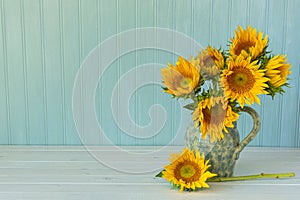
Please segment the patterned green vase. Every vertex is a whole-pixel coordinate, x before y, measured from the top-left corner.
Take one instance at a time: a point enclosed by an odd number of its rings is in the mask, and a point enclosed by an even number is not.
[[[209,139],[202,140],[201,133],[198,128],[194,128],[193,123],[189,126],[186,132],[185,137],[186,146],[191,149],[195,150],[198,149],[202,153],[206,154],[205,158],[210,160],[211,167],[210,172],[218,174],[218,177],[229,177],[233,175],[235,165],[236,161],[239,157],[240,153],[249,142],[252,141],[257,134],[260,128],[260,118],[256,111],[249,107],[246,106],[240,110],[249,114],[250,114],[253,120],[253,127],[250,133],[241,141],[239,133],[237,129],[237,122],[234,123],[234,128],[228,128],[228,133],[224,133],[224,137],[222,140],[212,143],[210,143]]]

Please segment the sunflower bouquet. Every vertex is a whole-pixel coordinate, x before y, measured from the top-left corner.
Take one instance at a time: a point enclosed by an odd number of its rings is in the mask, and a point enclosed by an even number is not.
[[[264,35],[263,31],[258,31],[249,25],[245,30],[240,26],[235,30],[234,37],[229,41],[229,50],[217,49],[209,46],[198,53],[198,55],[189,59],[179,57],[175,65],[169,63],[167,67],[160,70],[163,78],[164,91],[170,94],[175,98],[191,99],[192,101],[184,107],[192,111],[192,118],[195,128],[198,128],[202,134],[202,139],[209,137],[210,142],[222,140],[228,131],[227,128],[234,128],[234,122],[238,120],[239,114],[246,104],[251,105],[255,103],[260,104],[259,95],[270,95],[273,99],[276,94],[281,94],[285,92],[283,87],[288,87],[288,75],[291,74],[291,65],[287,60],[286,56],[281,54],[273,55],[268,49],[268,35]],[[193,190],[196,188],[207,187],[205,180],[217,175],[206,171],[208,168],[208,162],[196,152],[192,152],[186,149],[182,152],[181,156],[177,155],[177,159],[170,159],[171,163],[160,175],[168,180],[181,189]],[[201,169],[200,172],[195,172]]]

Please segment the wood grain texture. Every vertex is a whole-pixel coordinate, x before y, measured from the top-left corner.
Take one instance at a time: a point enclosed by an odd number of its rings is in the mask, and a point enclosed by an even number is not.
[[[216,183],[209,183],[211,188],[195,192],[186,192],[180,193],[174,190],[171,190],[169,184],[163,179],[154,177],[158,171],[155,167],[167,164],[170,151],[176,152],[182,150],[180,146],[161,149],[157,147],[123,147],[124,150],[141,155],[135,159],[129,159],[118,154],[120,153],[111,147],[95,147],[92,152],[87,152],[85,148],[81,147],[45,146],[0,146],[0,199],[28,199],[32,200],[39,199],[73,199],[71,200],[84,199],[88,200],[93,199],[151,199],[155,198],[162,199],[245,199],[296,199],[299,197],[300,181],[299,175],[300,171],[300,149],[274,148],[246,148],[242,153],[237,163],[235,171],[235,175],[244,175],[264,173],[295,172],[297,177],[285,179],[268,179],[230,182]],[[126,166],[133,170],[140,170],[148,166],[153,166],[153,171],[138,174],[126,173],[113,169],[108,166],[103,165],[100,160],[96,160],[90,155],[94,153],[100,153],[109,157],[122,168],[122,166]],[[148,153],[158,150],[158,154],[154,156]]]
[[[134,30],[146,27],[156,27],[178,32],[186,35],[204,47],[211,45],[226,48],[227,43],[239,24],[245,27],[249,24],[269,35],[269,47],[275,53],[286,54],[293,67],[289,82],[291,86],[283,96],[276,96],[274,100],[266,96],[261,96],[261,106],[257,105],[252,106],[262,117],[262,127],[260,132],[251,144],[253,146],[300,147],[300,109],[299,54],[297,50],[300,45],[298,21],[300,14],[297,9],[300,5],[299,0],[199,0],[151,0],[147,1],[133,0],[125,1],[118,0],[0,0],[0,144],[57,145],[81,145],[80,134],[84,132],[91,133],[90,116],[81,115],[81,122],[86,125],[77,130],[74,122],[72,106],[73,89],[77,73],[82,64],[93,49],[116,34],[131,30],[135,39],[128,41],[118,40],[109,48],[113,55],[106,55],[107,51],[99,52],[99,59],[95,63],[101,70],[103,58],[109,56],[115,57],[99,79],[95,95],[95,111],[99,124],[106,134],[94,134],[92,138],[88,138],[93,144],[102,145],[116,144],[121,145],[164,145],[168,144],[183,145],[183,128],[191,120],[189,111],[181,112],[180,103],[161,91],[161,84],[153,83],[141,86],[137,85],[147,76],[154,80],[160,79],[160,74],[154,64],[164,67],[168,62],[175,63],[178,56],[174,52],[178,46],[194,51],[190,43],[183,44],[176,40],[175,33],[170,37],[160,41],[156,33],[145,37],[136,34]],[[163,44],[170,47],[172,52],[160,49],[146,48],[137,50],[121,55],[122,50],[132,46],[137,46],[142,39],[150,41],[155,45]],[[127,107],[127,113],[118,109],[113,113],[112,97],[114,88],[119,84],[120,79],[132,72],[136,73],[123,86],[118,88],[115,95],[117,104]],[[242,115],[238,123],[241,136],[245,137],[252,127],[252,121],[250,117]],[[164,108],[167,117],[163,127],[159,127],[163,118],[162,112],[151,113],[152,106],[157,104]],[[83,104],[88,91],[83,80],[81,91],[82,110],[86,109]],[[143,133],[137,130],[152,125],[160,132],[156,133],[149,132]],[[136,70],[139,65],[153,69],[144,74]],[[128,99],[122,98],[131,92],[129,87],[137,87]],[[129,128],[125,132],[124,127]]]

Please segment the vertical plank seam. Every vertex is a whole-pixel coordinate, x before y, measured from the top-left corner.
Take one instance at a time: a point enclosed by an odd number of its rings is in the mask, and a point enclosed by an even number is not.
[[[172,27],[173,31],[172,36],[172,60],[175,60],[175,54],[174,56],[175,48],[175,44],[176,46],[175,39],[174,31],[177,31],[176,26],[176,15],[174,14],[172,16]],[[171,125],[171,141],[172,139],[171,145],[174,145],[174,141],[173,139],[175,135],[174,132],[175,125],[174,122],[176,120],[172,120]],[[175,107],[177,105],[173,102],[172,101],[171,112],[171,117],[176,116],[176,111]],[[176,1],[172,1],[172,13],[177,13],[176,12]],[[164,142],[166,142],[165,140]]]
[[[101,24],[102,26],[101,19],[102,19],[101,14],[101,1],[98,0],[97,3],[97,45],[98,47],[102,38],[101,31]],[[102,114],[101,116],[102,108],[101,100],[102,94],[102,88],[101,79],[100,79],[98,84],[98,88],[99,100],[97,103],[99,106],[98,114],[99,122],[101,122]],[[98,63],[101,68],[101,51],[99,47],[98,62]],[[100,145],[104,145],[103,142],[102,134],[100,134],[99,140],[98,142]],[[100,70],[99,67],[98,70]],[[99,74],[99,71],[98,72]]]
[[[65,92],[65,76],[64,53],[64,34],[63,19],[62,0],[59,0],[59,22],[60,40],[60,56],[61,74],[61,87],[62,105],[62,116],[61,116],[63,128],[63,139],[62,144],[65,145],[66,143],[66,112],[65,107],[66,109]]]
[[[229,26],[228,31],[228,35],[227,37],[229,41],[228,42],[230,41],[231,35],[232,21],[231,23],[232,7],[233,5],[232,0],[228,0],[228,20],[227,18],[228,22],[228,28]]]
[[[81,0],[78,0],[78,13],[79,29],[78,31],[79,35],[79,67],[81,67],[81,65],[83,54],[83,41],[82,34],[83,36],[82,21],[82,15]],[[85,136],[84,129],[84,111],[83,94],[83,76],[84,75],[80,74],[81,78],[80,89],[80,94],[81,94],[79,98],[80,98],[82,114],[80,117],[81,129],[79,134],[79,138],[82,143],[84,143],[86,142],[81,140],[84,140],[84,134]]]
[[[264,135],[269,133],[263,133],[265,132],[264,129],[264,125],[263,121],[265,113],[265,111],[264,106],[260,106],[261,112],[260,111],[261,115],[261,119],[262,119],[260,130],[261,133],[259,135],[259,146],[264,146],[263,134]],[[269,14],[270,16],[269,0],[266,0],[265,5],[266,6],[265,11],[266,9],[265,16],[265,32],[268,33],[269,21]],[[262,105],[266,105],[266,100],[265,96],[266,95],[262,96]]]
[[[122,58],[118,57],[120,54],[120,50],[121,42],[119,37],[117,37],[117,57],[117,77],[119,78],[121,74],[121,59]],[[116,26],[117,34],[119,34],[120,28],[121,30],[120,19],[120,4],[119,0],[117,0],[116,3],[117,10],[116,15],[116,21],[117,19]],[[116,140],[117,145],[120,145],[121,143],[121,136],[120,138],[121,130],[118,128],[120,127],[117,127],[117,131]],[[118,95],[117,103],[119,106],[120,100],[120,90],[119,87],[117,91]],[[117,114],[119,117],[119,111],[118,109]]]
[[[192,40],[190,42],[190,50],[191,54],[196,53],[195,55],[197,55],[198,52],[196,52],[196,48],[193,44],[193,41],[195,41],[195,18],[194,14],[195,16],[194,7],[195,3],[194,0],[191,0],[191,8],[190,6],[191,14],[191,34]],[[185,142],[183,141],[180,143],[179,141],[179,145],[185,145]],[[184,112],[181,112],[181,116],[182,114]],[[193,55],[192,55],[193,57],[195,56]],[[182,118],[182,116],[180,117]],[[180,120],[182,121],[182,119]],[[176,145],[178,145],[177,143]]]
[[[247,26],[251,23],[250,19],[251,7],[250,9],[251,5],[250,7],[250,1],[252,0],[247,0],[246,11],[246,26]]]
[[[266,4],[265,21],[265,30],[267,34],[269,31],[270,15],[270,4],[269,0],[266,0]],[[261,133],[264,133],[260,135],[267,134],[269,134],[265,132],[267,131],[264,131],[264,124],[262,121],[262,128],[261,128],[263,132]],[[266,95],[263,95],[263,105],[266,105],[266,99]],[[279,136],[278,132],[274,134],[277,134],[277,144],[278,144],[279,139],[278,136]],[[266,113],[264,112],[262,112],[262,118],[263,120]],[[262,142],[262,146],[266,145],[265,144],[263,140]],[[264,111],[265,111],[263,107],[265,106],[261,106]],[[274,144],[272,141],[272,146],[274,146]],[[275,145],[277,146],[279,145]]]
[[[157,28],[157,12],[158,14],[157,0],[153,0],[153,4],[154,8],[153,10],[154,14],[153,12],[153,17],[154,27]],[[159,53],[157,48],[155,48],[154,51],[154,62],[157,63],[158,63],[158,55]],[[158,102],[158,97],[157,93],[155,89],[155,85],[153,82],[153,86],[154,100],[156,102]],[[155,43],[155,47],[157,47],[157,42],[158,44],[157,37],[157,31],[155,31],[154,38]],[[153,142],[154,146],[158,146],[157,139],[157,138],[155,135],[153,138]],[[155,72],[153,70],[153,76],[155,76]],[[155,127],[157,127],[157,124],[155,120]]]
[[[25,108],[25,122],[26,126],[25,135],[25,142],[27,145],[30,144],[30,139],[29,122],[28,95],[28,90],[27,71],[27,64],[26,45],[26,36],[24,11],[24,1],[22,0],[20,0],[20,4],[21,20],[21,25],[22,51],[22,61],[24,85],[24,90]]]
[[[295,126],[295,142],[294,147],[300,148],[300,134],[299,130],[300,126],[300,108],[299,101],[300,97],[299,86],[300,88],[299,82],[299,78],[297,78],[297,81],[296,81],[298,89],[297,92],[297,99],[298,105],[297,103],[296,118],[296,122],[298,122],[298,126],[299,127]],[[287,36],[287,32],[288,24],[287,26],[288,16],[288,6],[289,8],[288,0],[286,0],[285,9],[285,26],[286,24],[285,31],[286,31],[285,33],[286,35]],[[300,72],[299,67],[300,69],[300,65],[298,62],[298,77],[300,77]],[[281,132],[283,132],[284,125],[281,125]],[[286,43],[287,37],[286,37],[285,40],[285,46],[286,48]],[[286,49],[285,50],[286,52]]]
[[[213,30],[212,32],[213,26],[212,28],[213,16],[213,0],[210,0],[210,6],[209,21],[209,41],[210,45],[214,46],[213,45],[213,39],[212,34]]]
[[[287,27],[288,7],[288,0],[285,0],[284,3],[284,14],[283,27],[282,42],[283,40],[281,50],[284,54],[286,50],[286,45]],[[286,138],[282,133],[286,132],[283,129],[284,126],[282,126],[283,110],[283,105],[282,107],[283,100],[281,97],[279,100],[280,107],[279,112],[280,120],[278,120],[282,123],[278,123],[278,130],[280,130],[280,131],[277,138],[278,143],[277,146],[280,147],[282,146],[282,142],[281,144],[282,139]]]
[[[277,132],[277,147],[281,147],[282,145],[282,141],[288,137],[283,137],[285,136],[281,133],[285,133],[281,131],[282,114],[282,96],[279,96],[279,107],[278,111],[279,111],[278,115]],[[283,22],[283,26],[282,24],[283,29],[282,40],[281,52],[283,53],[285,52],[286,36],[286,26],[285,28],[286,20],[286,12],[287,12],[285,7],[286,5],[286,1],[284,1],[283,6],[283,18],[284,16]]]
[[[191,14],[191,34],[192,40],[190,42],[190,52],[194,53],[196,50],[193,44],[193,42],[195,39],[195,30],[194,23],[195,25],[194,14],[194,4],[195,4],[194,0],[191,0],[191,8],[190,6]]]
[[[137,43],[138,39],[137,30],[139,24],[138,21],[138,5],[137,0],[135,0],[135,61],[134,66],[136,67],[138,62],[137,49]],[[135,95],[135,124],[136,124],[139,126],[140,124],[138,112],[138,106],[139,104],[138,99],[138,95]],[[136,70],[135,71],[135,84],[137,87],[137,78],[138,76]],[[134,132],[135,135],[137,135],[140,133],[137,133],[137,126],[135,125]],[[134,139],[135,140],[134,143],[136,145],[138,144],[138,140],[136,136]],[[128,113],[130,116],[130,109],[128,106]]]
[[[1,8],[2,18],[1,16],[2,22],[2,30],[3,50],[4,66],[5,88],[6,104],[7,122],[7,144],[11,144],[11,128],[10,123],[11,119],[10,112],[10,103],[9,105],[10,99],[9,87],[8,78],[8,70],[7,55],[7,51],[6,34],[6,30],[5,11],[4,6],[5,8],[4,1],[5,0],[2,0],[1,3]]]
[[[300,124],[300,118],[299,114],[300,108],[299,102],[297,105],[298,105],[296,116],[297,116],[297,121],[295,122],[299,122],[298,124],[298,128],[296,125],[295,130],[295,143],[296,143],[294,147],[295,147],[299,148],[300,146],[300,137],[299,133],[300,134],[299,130]],[[298,88],[297,101],[298,103],[299,101],[299,99],[300,93]],[[300,70],[298,70],[298,77],[300,77]],[[298,84],[297,84],[299,88],[299,79],[297,80]],[[298,64],[299,69],[300,68],[300,64]],[[282,130],[284,126],[281,126]]]
[[[47,97],[47,76],[46,72],[45,51],[44,28],[44,12],[43,5],[44,7],[43,0],[41,0],[39,1],[40,19],[40,25],[41,43],[41,50],[42,64],[43,82],[43,93],[44,119],[44,127],[45,135],[44,142],[47,146],[48,144],[48,125],[47,123],[48,119]]]
[[[296,122],[298,122],[298,128],[296,125],[295,130],[295,142],[294,147],[295,147],[299,148],[300,146],[299,133],[300,135],[299,129],[300,131],[300,107],[299,103],[297,105],[296,118]],[[300,96],[300,93],[298,88],[297,97],[297,102],[299,102]],[[299,82],[300,83],[299,79],[298,78],[298,82],[297,80],[298,84],[297,84],[299,88],[300,86]],[[300,69],[298,72],[298,77],[300,77]],[[300,68],[300,63],[298,67]]]

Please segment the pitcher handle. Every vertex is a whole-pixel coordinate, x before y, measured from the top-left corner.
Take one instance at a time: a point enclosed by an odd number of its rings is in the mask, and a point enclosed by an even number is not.
[[[246,145],[250,143],[255,137],[259,131],[261,123],[261,122],[260,118],[258,114],[253,108],[247,106],[243,106],[245,107],[241,108],[241,112],[245,112],[247,113],[252,117],[253,121],[253,126],[251,132],[240,142],[235,151],[237,155],[244,149]]]

